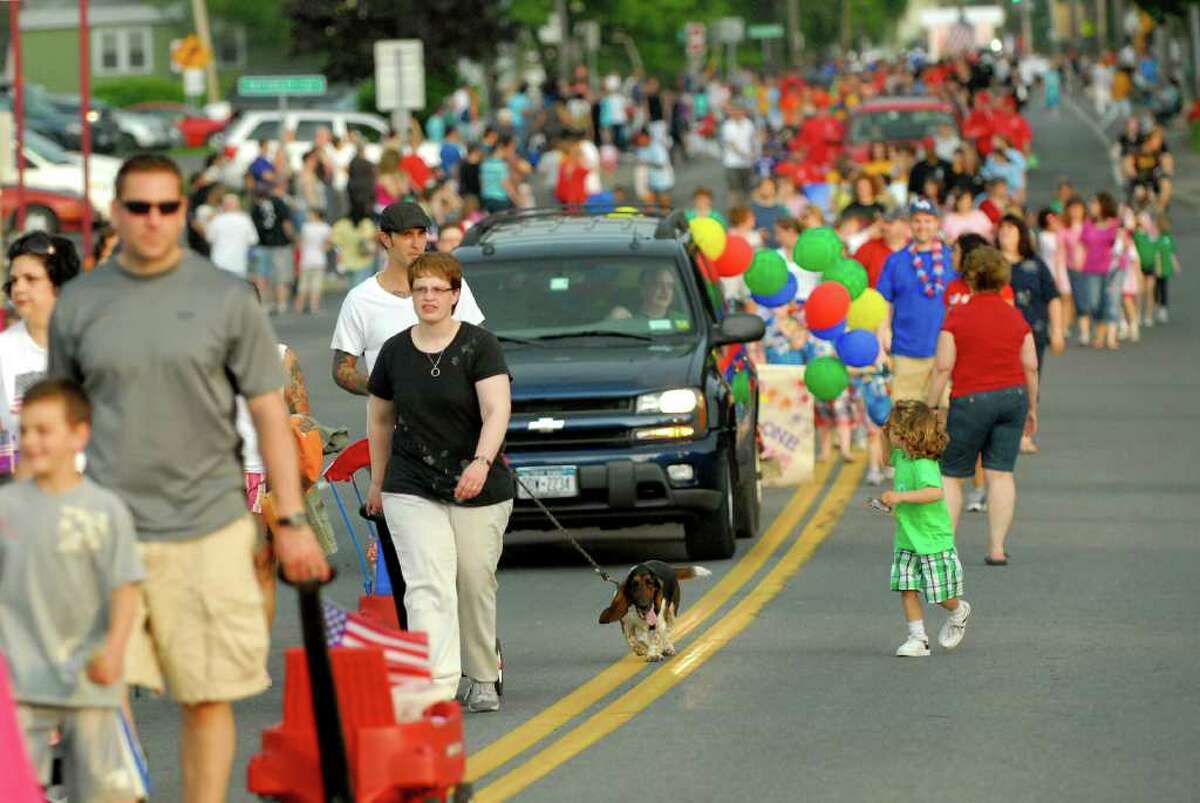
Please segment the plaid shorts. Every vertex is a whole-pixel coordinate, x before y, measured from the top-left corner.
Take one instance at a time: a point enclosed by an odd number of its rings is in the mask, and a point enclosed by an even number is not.
[[[895,549],[889,585],[892,591],[921,591],[927,602],[935,604],[963,596],[963,570],[955,548],[943,552],[926,555],[920,555],[905,549]]]

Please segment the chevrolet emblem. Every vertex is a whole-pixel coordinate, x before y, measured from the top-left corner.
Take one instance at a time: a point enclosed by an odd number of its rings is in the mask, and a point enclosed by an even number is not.
[[[527,428],[531,431],[545,433],[555,432],[561,430],[565,427],[565,420],[547,417],[543,417],[529,423]]]

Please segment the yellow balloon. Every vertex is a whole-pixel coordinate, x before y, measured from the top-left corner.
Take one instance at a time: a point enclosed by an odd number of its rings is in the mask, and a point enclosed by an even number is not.
[[[711,218],[703,217],[698,217],[689,222],[689,227],[693,241],[706,257],[715,261],[724,252],[726,244],[726,232],[719,222]]]
[[[886,317],[887,309],[886,301],[878,291],[868,287],[851,303],[848,314],[847,323],[849,329],[875,331],[882,325]]]

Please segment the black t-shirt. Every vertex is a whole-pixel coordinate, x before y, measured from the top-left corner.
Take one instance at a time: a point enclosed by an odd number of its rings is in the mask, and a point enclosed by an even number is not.
[[[481,193],[481,163],[464,160],[459,163],[459,179],[461,192],[465,196],[472,196],[479,197]]]
[[[952,168],[948,162],[939,159],[932,163],[927,160],[923,160],[912,167],[910,174],[908,189],[911,194],[924,195],[925,185],[930,178],[934,179],[945,189]]]
[[[256,201],[251,211],[251,217],[257,231],[261,245],[267,247],[281,247],[290,245],[290,241],[284,224],[289,220],[290,212],[286,203],[273,195]]]
[[[648,119],[652,122],[656,122],[664,120],[664,112],[661,94],[657,93],[648,94],[646,99],[647,103],[647,111]]]
[[[441,355],[421,353],[413,344],[410,328],[391,338],[383,345],[367,385],[371,395],[393,402],[397,421],[382,491],[387,493],[408,494],[469,507],[485,506],[509,500],[514,497],[514,482],[498,456],[478,497],[457,502],[453,494],[462,473],[474,458],[483,423],[475,382],[509,372],[497,337],[473,324],[460,323],[460,330]],[[431,374],[435,360],[441,375],[435,377]]]
[[[857,217],[862,221],[864,226],[868,225],[874,221],[876,217],[882,216],[886,210],[884,206],[879,202],[865,203],[855,201],[850,204],[842,211],[841,215],[843,219],[853,217]]]
[[[1049,338],[1049,303],[1059,297],[1057,286],[1051,272],[1042,259],[1035,256],[1016,263],[1012,266],[1011,283],[1015,306],[1020,310],[1030,327],[1036,341],[1045,343]]]

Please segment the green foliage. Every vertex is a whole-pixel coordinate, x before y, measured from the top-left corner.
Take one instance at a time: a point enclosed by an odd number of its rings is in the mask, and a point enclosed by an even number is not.
[[[97,80],[92,84],[92,92],[95,97],[117,107],[124,107],[138,102],[153,101],[184,102],[182,81],[150,76],[140,76]]]

